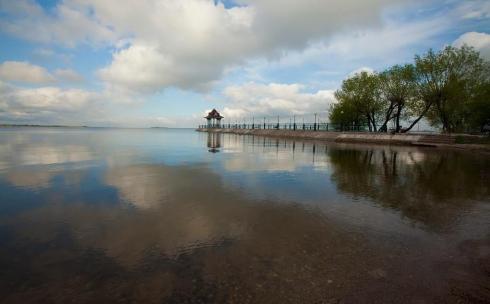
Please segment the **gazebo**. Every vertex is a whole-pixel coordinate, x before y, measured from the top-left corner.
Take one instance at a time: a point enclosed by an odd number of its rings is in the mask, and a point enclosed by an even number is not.
[[[215,109],[214,109],[210,112],[209,112],[207,116],[203,118],[207,119],[207,127],[210,128],[220,128],[221,124],[221,119],[225,118],[224,117],[220,115],[220,113]]]

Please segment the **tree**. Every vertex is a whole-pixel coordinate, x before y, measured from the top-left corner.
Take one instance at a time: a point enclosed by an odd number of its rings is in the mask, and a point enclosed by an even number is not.
[[[395,120],[395,132],[400,132],[401,128],[400,121],[405,118],[407,118],[406,109],[407,103],[415,101],[415,70],[414,66],[410,64],[407,64],[402,66],[396,65],[383,72],[379,75],[380,85],[382,96],[386,101],[385,106],[385,120],[379,131],[387,131],[387,123],[393,119]]]
[[[339,117],[347,118],[345,117],[364,117],[364,118],[368,125],[369,131],[377,131],[378,127],[378,122],[381,116],[380,114],[382,110],[382,102],[380,97],[379,82],[378,74],[370,74],[366,72],[361,72],[343,81],[341,89],[336,92],[335,95],[340,105],[334,107],[330,114],[331,122]]]
[[[377,131],[386,132],[388,123],[394,119],[396,132],[408,132],[424,117],[434,126],[441,126],[444,132],[466,131],[480,129],[490,122],[490,63],[483,60],[478,52],[466,45],[460,48],[449,46],[439,52],[429,51],[422,56],[415,56],[415,65],[396,65],[379,74],[360,73],[343,81],[342,86],[335,95],[339,103],[331,108],[330,117],[331,121],[344,124],[357,123],[363,121],[368,124],[370,131]],[[407,128],[401,129],[401,121],[413,119]]]
[[[477,131],[484,132],[485,125],[490,125],[490,81],[486,82],[477,88],[474,96],[468,105],[465,117],[466,126],[467,130],[472,130]]]
[[[418,113],[418,117],[409,128],[413,127],[422,117],[426,115],[430,123],[435,126],[440,124],[444,132],[451,132],[463,130],[465,125],[465,114],[469,108],[469,102],[473,99],[478,87],[482,85],[488,76],[488,72],[487,65],[480,56],[473,48],[466,46],[459,48],[449,46],[437,54],[431,50],[423,56],[416,56],[415,59],[417,87],[418,96],[420,100],[412,110]]]
[[[353,127],[357,127],[361,125],[365,125],[367,122],[363,114],[355,108],[353,103],[346,101],[343,102],[340,102],[335,104],[330,108],[330,112],[329,117],[331,123],[337,124],[342,126],[342,129],[347,128]]]

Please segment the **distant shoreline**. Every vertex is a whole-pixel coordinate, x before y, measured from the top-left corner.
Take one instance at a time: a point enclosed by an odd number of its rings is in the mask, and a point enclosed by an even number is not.
[[[92,128],[88,126],[77,126],[59,125],[46,125],[28,124],[0,124],[0,128],[3,127],[34,127],[53,128]]]
[[[160,127],[123,127],[101,126],[86,126],[84,125],[80,126],[58,125],[48,125],[28,124],[0,124],[0,128],[18,127],[35,128],[91,128],[112,129],[194,129],[190,127],[188,128],[180,128]]]

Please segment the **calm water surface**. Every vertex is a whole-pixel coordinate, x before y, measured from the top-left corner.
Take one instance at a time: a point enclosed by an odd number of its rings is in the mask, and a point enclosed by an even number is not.
[[[0,303],[325,303],[482,303],[490,301],[490,155],[403,147],[341,145],[246,136],[210,135],[189,130],[135,130],[36,128],[0,129]]]

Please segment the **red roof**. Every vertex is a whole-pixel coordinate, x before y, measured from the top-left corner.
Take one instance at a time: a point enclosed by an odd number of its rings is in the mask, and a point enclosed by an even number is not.
[[[203,118],[210,119],[221,119],[225,117],[221,116],[219,112],[215,109],[214,109],[210,112],[209,112],[207,116]]]

